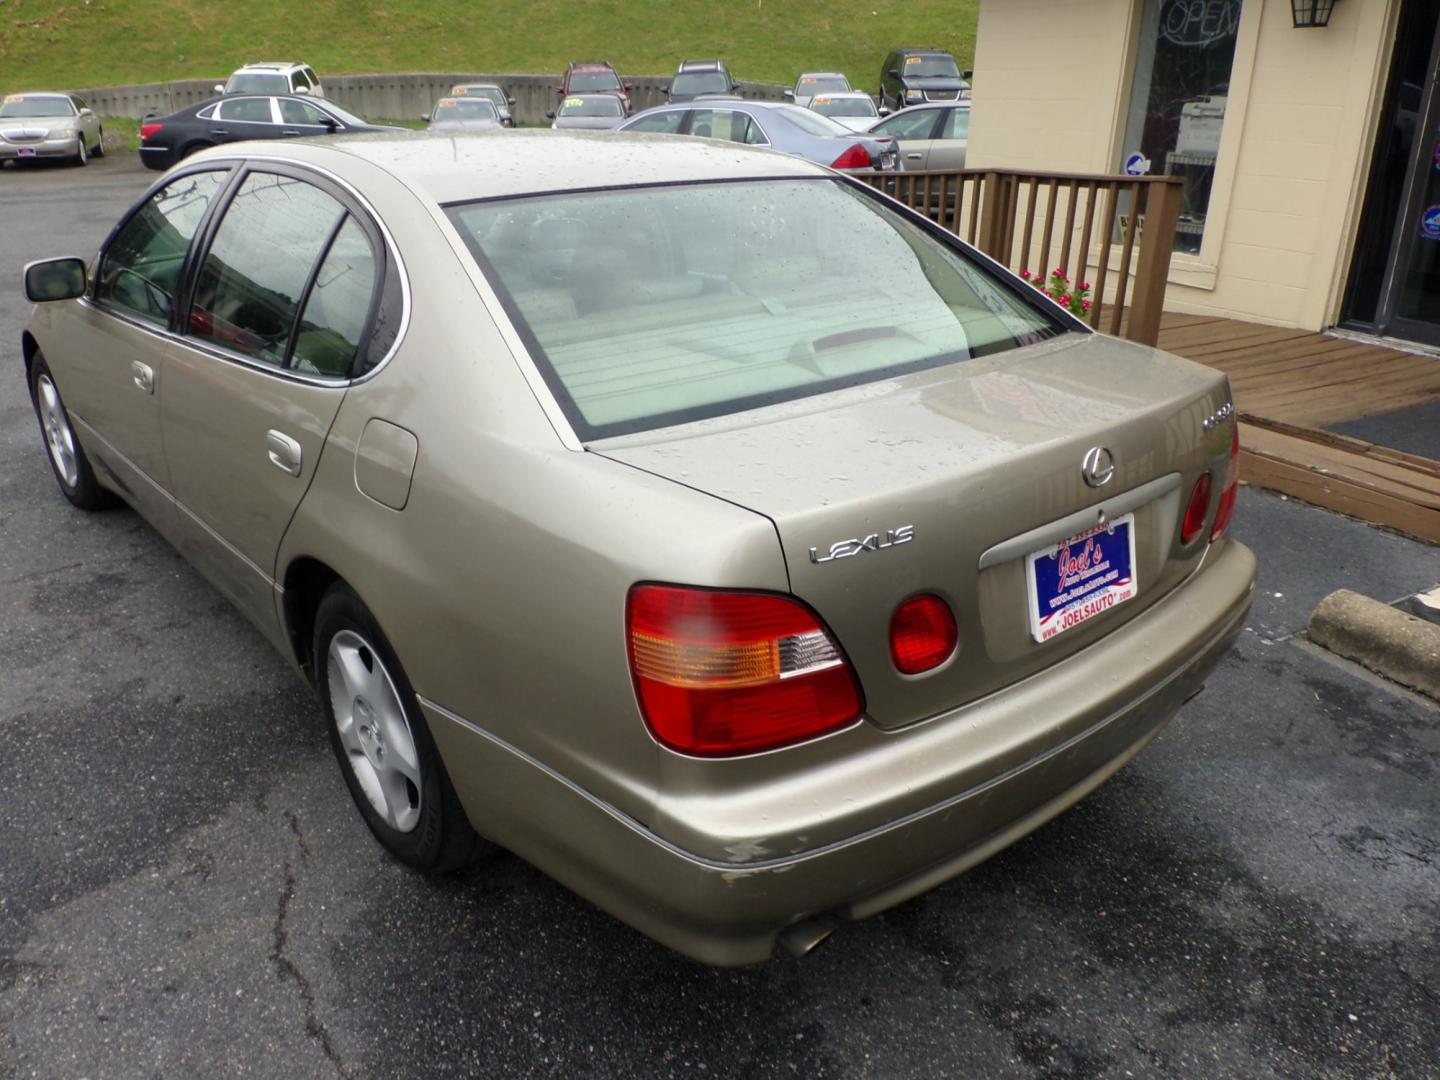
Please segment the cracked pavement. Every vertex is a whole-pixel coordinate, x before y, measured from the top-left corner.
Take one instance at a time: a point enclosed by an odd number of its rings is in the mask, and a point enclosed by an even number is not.
[[[56,492],[20,379],[18,268],[29,258],[91,250],[153,175],[116,158],[87,167],[0,172],[0,359],[0,681],[0,1077],[280,1076],[829,1077],[1036,1076],[1440,1077],[1440,710],[1308,645],[1299,635],[1316,600],[1341,585],[1389,601],[1435,582],[1438,550],[1261,491],[1243,490],[1235,530],[1261,557],[1260,593],[1249,629],[1200,695],[1132,765],[1072,811],[964,877],[866,922],[845,926],[812,955],[730,972],[705,969],[666,952],[507,854],[436,882],[385,858],[352,807],[324,736],[315,699],[250,627],[133,513],[78,514]]]

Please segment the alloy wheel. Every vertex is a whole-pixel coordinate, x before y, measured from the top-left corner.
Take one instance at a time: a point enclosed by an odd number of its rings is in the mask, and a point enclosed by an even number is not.
[[[76,440],[56,387],[48,374],[42,374],[37,381],[37,403],[48,449],[57,470],[67,488],[75,488],[80,478]]]

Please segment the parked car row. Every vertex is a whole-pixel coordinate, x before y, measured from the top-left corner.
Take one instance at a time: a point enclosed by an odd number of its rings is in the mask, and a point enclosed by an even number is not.
[[[40,158],[68,158],[78,165],[84,166],[92,154],[97,157],[104,155],[103,130],[99,118],[81,97],[61,93],[11,93],[0,98],[0,161],[21,161]]]

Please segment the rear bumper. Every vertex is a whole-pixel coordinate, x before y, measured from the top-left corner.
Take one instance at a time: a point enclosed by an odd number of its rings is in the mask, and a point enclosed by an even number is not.
[[[169,168],[177,162],[175,151],[168,147],[151,147],[142,145],[139,150],[141,162],[148,168],[157,171],[163,171]]]
[[[482,831],[618,917],[682,953],[709,964],[738,965],[769,958],[780,931],[811,916],[857,919],[885,909],[963,872],[1051,819],[1097,787],[1147,744],[1201,683],[1243,626],[1253,597],[1255,559],[1248,549],[1230,540],[1215,550],[1189,582],[1102,641],[1025,682],[926,723],[877,736],[885,746],[846,769],[852,792],[889,784],[893,814],[864,831],[776,858],[763,854],[785,847],[775,836],[702,835],[708,824],[735,818],[714,810],[715,799],[662,803],[655,829],[646,827],[519,750],[429,701],[421,704],[468,814]],[[977,756],[972,735],[987,729],[1028,729],[1027,756],[1017,762],[1013,749]],[[951,790],[917,808],[911,802],[919,773],[934,773],[936,762],[954,761]],[[810,791],[797,793],[810,776],[786,777],[789,799],[823,805],[835,798],[831,777],[818,770]],[[1137,652],[1150,658],[1142,677],[1106,678],[1110,670],[1133,672]],[[1037,730],[1052,734],[1044,748],[1035,751]],[[731,860],[698,852],[744,852]]]

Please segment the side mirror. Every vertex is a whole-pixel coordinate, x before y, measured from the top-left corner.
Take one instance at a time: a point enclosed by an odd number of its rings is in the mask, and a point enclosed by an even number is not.
[[[888,107],[883,105],[878,108],[878,115],[881,117],[889,116],[891,111]]]
[[[301,85],[296,87],[293,92],[297,95],[308,95],[310,91],[309,87]]]
[[[64,257],[54,259],[31,262],[24,267],[24,285],[27,298],[33,302],[44,302],[73,299],[83,295],[87,286],[85,262],[77,257]]]
[[[973,77],[974,73],[973,69],[966,69],[961,72],[961,78],[969,82]]]
[[[320,122],[328,131],[333,132],[339,129],[340,125],[338,121],[334,118],[327,115],[322,117]]]
[[[794,91],[791,89],[787,89],[783,91],[783,96],[788,99],[794,99],[795,95]]]
[[[549,111],[544,114],[546,119],[554,120],[556,115],[554,111]]]
[[[508,105],[512,107],[516,105],[516,99],[512,97],[507,97],[507,101]]]
[[[887,71],[888,77],[896,79],[900,79],[900,72],[896,69],[892,68]]]
[[[557,87],[559,86],[553,88],[557,94],[563,96],[565,92],[563,87]]]
[[[622,84],[624,92],[628,94],[632,91],[632,84]]]
[[[215,94],[224,94],[224,84],[215,84],[214,89]]]

